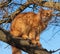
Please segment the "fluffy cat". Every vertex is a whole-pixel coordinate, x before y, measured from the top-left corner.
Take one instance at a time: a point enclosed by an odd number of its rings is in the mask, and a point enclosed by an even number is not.
[[[52,10],[45,10],[41,8],[39,12],[36,14],[32,12],[22,13],[18,14],[14,19],[11,24],[11,25],[10,29],[11,27],[10,32],[11,34],[16,37],[22,37],[24,39],[30,39],[32,44],[34,44],[40,46],[41,45],[39,41],[40,37],[40,33],[46,28],[48,23],[52,16]]]

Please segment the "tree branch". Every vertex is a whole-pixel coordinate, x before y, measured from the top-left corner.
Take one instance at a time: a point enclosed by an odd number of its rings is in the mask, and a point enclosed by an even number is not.
[[[9,23],[13,20],[9,19],[4,19],[6,20],[0,20],[0,25],[3,23]]]
[[[0,29],[0,40],[5,42],[18,48],[30,54],[52,54],[50,52],[45,49],[44,50],[41,46],[40,49],[38,46],[32,45],[29,43],[29,40],[24,40],[21,38],[16,38],[11,36],[9,32],[1,28]]]
[[[25,9],[28,7],[30,6],[28,5],[35,4],[38,6],[41,6],[46,7],[53,8],[60,11],[60,3],[56,2],[50,2],[39,0],[28,0],[27,2],[22,5],[14,12],[10,15],[8,16],[9,15],[3,17],[5,18],[9,18],[14,19],[15,16],[20,13]]]
[[[8,0],[8,1],[0,3],[0,8],[7,7],[8,5],[12,0]]]

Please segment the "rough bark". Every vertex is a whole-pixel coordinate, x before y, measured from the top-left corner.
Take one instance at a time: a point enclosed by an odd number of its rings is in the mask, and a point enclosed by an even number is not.
[[[51,52],[47,51],[48,50],[41,48],[43,47],[34,46],[36,45],[31,45],[29,42],[29,40],[24,40],[21,38],[16,38],[11,36],[9,32],[4,30],[5,29],[0,28],[0,40],[5,42],[13,46],[17,47],[17,48],[22,50],[30,54],[51,54]]]

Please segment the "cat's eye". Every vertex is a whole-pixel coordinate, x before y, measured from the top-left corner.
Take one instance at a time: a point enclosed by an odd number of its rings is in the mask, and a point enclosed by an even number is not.
[[[47,12],[47,16],[50,16],[49,12],[48,14]]]

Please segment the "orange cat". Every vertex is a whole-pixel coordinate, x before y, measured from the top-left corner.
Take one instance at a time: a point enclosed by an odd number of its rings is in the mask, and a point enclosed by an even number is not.
[[[22,37],[24,39],[30,39],[32,44],[40,45],[39,38],[40,40],[40,34],[47,26],[48,22],[51,18],[52,14],[52,10],[45,10],[41,8],[39,12],[39,13],[36,14],[32,12],[22,13],[18,14],[14,19],[12,22],[10,32],[13,36],[18,37]]]

